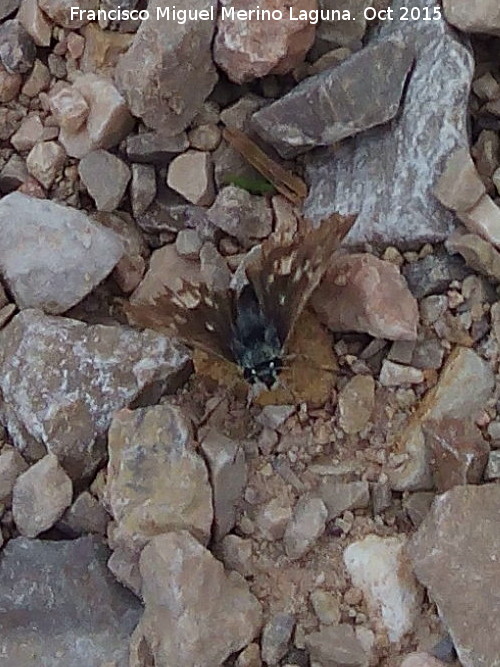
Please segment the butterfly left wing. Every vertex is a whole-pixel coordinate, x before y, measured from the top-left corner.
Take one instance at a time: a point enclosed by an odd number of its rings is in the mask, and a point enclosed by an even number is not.
[[[275,325],[283,347],[298,317],[329,266],[331,257],[355,222],[356,215],[343,216],[337,213],[323,220],[317,228],[313,228],[305,220],[301,219],[296,237],[291,245],[285,246],[278,245],[275,239],[263,242],[260,256],[246,268],[247,276],[252,283],[266,315]]]
[[[164,286],[159,294],[154,297],[150,303],[130,302],[124,305],[124,309],[131,324],[164,332],[167,330],[187,344],[198,347],[204,351],[233,362],[235,361],[231,347],[232,335],[232,325],[233,293],[228,290],[223,292],[210,292],[204,284],[196,285],[184,281],[181,289],[175,292]]]

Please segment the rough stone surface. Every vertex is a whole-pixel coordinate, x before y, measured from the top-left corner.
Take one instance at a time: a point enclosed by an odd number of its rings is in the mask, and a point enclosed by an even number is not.
[[[174,158],[168,168],[167,185],[180,194],[193,204],[203,206],[208,206],[212,204],[215,197],[213,177],[213,166],[210,154],[202,151],[189,150]]]
[[[398,110],[405,82],[413,60],[412,49],[397,41],[382,41],[366,47],[337,67],[307,79],[282,98],[253,115],[253,125],[261,137],[271,144],[286,159],[316,147],[330,145],[394,118]]]
[[[500,249],[500,209],[489,195],[485,194],[473,208],[468,211],[458,215],[461,221],[472,233],[479,235]]]
[[[89,108],[84,124],[75,130],[78,116],[75,106],[62,108],[62,114],[67,121],[61,126],[59,138],[69,156],[81,158],[92,150],[100,148],[107,149],[116,145],[128,134],[134,123],[125,101],[111,81],[101,76],[93,74],[86,74],[79,77],[74,81],[72,89],[81,94]],[[79,113],[84,115],[83,108]]]
[[[17,18],[3,22],[0,26],[0,60],[8,72],[23,74],[29,71],[33,66],[36,56],[36,47],[32,38]]]
[[[302,62],[314,39],[315,27],[304,19],[297,20],[301,10],[310,11],[317,8],[317,0],[294,0],[286,6],[279,0],[264,0],[258,5],[261,10],[280,10],[284,13],[282,19],[277,21],[255,20],[241,20],[238,16],[233,20],[227,17],[219,19],[214,46],[214,57],[216,62],[226,73],[231,80],[241,84],[271,73],[285,74]],[[248,10],[248,4],[243,0],[222,0],[222,7],[227,11]],[[296,20],[289,20],[287,10],[292,7]]]
[[[16,448],[31,459],[39,459],[48,451],[56,454],[62,466],[74,480],[92,474],[104,458],[106,450],[104,438],[114,412],[144,395],[146,390],[160,392],[169,381],[176,388],[176,379],[185,368],[188,358],[184,350],[164,337],[149,331],[141,333],[118,326],[88,325],[68,318],[48,317],[39,311],[25,310],[14,318],[0,333],[0,389],[4,400],[0,404],[0,420],[9,433]]]
[[[458,0],[443,0],[443,11],[448,22],[460,30],[473,33],[484,33],[496,35],[500,35],[500,9],[496,0],[472,0],[465,6]]]
[[[12,447],[8,446],[4,446],[1,451],[0,456],[0,502],[10,505],[11,497],[14,484],[19,475],[27,470],[28,465],[18,451]]]
[[[11,143],[17,151],[31,150],[36,143],[41,140],[44,128],[39,114],[27,116],[22,122],[19,128],[10,139]]]
[[[405,44],[415,49],[416,57],[415,65],[410,75],[400,116],[389,125],[375,128],[343,142],[332,155],[330,151],[311,157],[307,171],[310,187],[304,214],[313,219],[321,219],[335,211],[343,213],[359,212],[358,223],[347,237],[347,244],[357,245],[366,242],[388,245],[406,246],[444,240],[456,225],[453,214],[445,209],[431,193],[443,166],[443,160],[456,148],[469,146],[465,120],[474,63],[470,52],[443,20],[429,21],[399,21],[400,8],[434,8],[435,0],[395,0],[392,4],[395,20],[382,22],[379,39],[401,38]],[[440,123],[433,122],[439,116]]]
[[[110,518],[106,511],[96,498],[87,491],[83,491],[75,500],[58,522],[58,528],[73,538],[78,537],[84,534],[94,533],[105,537],[107,532],[107,528]]]
[[[57,457],[53,454],[48,454],[16,479],[13,491],[12,505],[14,520],[21,535],[28,537],[34,537],[52,527],[62,515],[71,502],[72,494],[72,482],[58,462]]]
[[[186,150],[189,146],[186,133],[182,132],[176,135],[168,136],[161,132],[143,132],[135,135],[129,135],[126,140],[126,145],[125,149],[128,156],[131,160],[141,163],[150,163],[162,165],[166,164],[176,155]]]
[[[19,7],[21,0],[4,0],[0,9],[0,21],[8,17],[16,11]]]
[[[0,271],[19,308],[37,307],[54,314],[62,313],[77,303],[110,273],[123,254],[123,246],[119,238],[112,232],[93,222],[81,211],[52,202],[34,198],[18,193],[13,193],[0,200]]]
[[[227,186],[220,190],[214,203],[208,211],[208,218],[214,225],[234,237],[246,248],[251,247],[259,239],[266,237],[272,230],[272,211],[263,197],[255,195],[235,186]]]
[[[364,481],[344,483],[330,480],[328,476],[323,479],[317,491],[322,500],[327,508],[328,514],[327,518],[329,521],[341,515],[344,511],[367,508],[370,502],[370,492],[368,482]]]
[[[486,189],[478,173],[469,151],[465,146],[453,152],[447,160],[444,170],[437,183],[434,193],[444,206],[455,211],[466,211],[471,209],[485,193]]]
[[[398,364],[386,359],[383,363],[379,377],[379,381],[382,386],[396,386],[408,384],[421,384],[424,380],[424,375],[422,370],[400,364]]]
[[[37,0],[22,0],[17,18],[32,38],[37,46],[42,46],[46,47],[50,45],[52,29],[52,25],[45,14],[41,10],[38,4]]]
[[[26,164],[29,172],[35,178],[47,189],[51,187],[58,175],[61,175],[66,159],[66,153],[63,147],[57,141],[45,141],[35,144],[26,158]]]
[[[124,195],[131,176],[130,170],[126,163],[108,151],[96,150],[89,153],[79,162],[78,170],[81,180],[94,200],[98,210],[111,212],[118,207]]]
[[[404,551],[406,541],[403,536],[383,538],[374,535],[370,535],[362,540],[351,544],[344,551],[344,561],[354,585],[362,590],[367,604],[374,614],[380,617],[391,641],[399,641],[407,632],[411,631],[419,609],[422,597],[421,592],[411,570],[410,563]]]
[[[301,558],[314,544],[324,531],[328,513],[325,505],[321,499],[317,498],[311,498],[304,496],[297,503],[294,509],[292,518],[288,523],[283,538],[285,550],[288,557],[294,560]]]
[[[420,299],[429,295],[444,292],[448,289],[450,282],[457,280],[461,281],[467,276],[469,272],[463,260],[459,257],[451,257],[446,254],[439,253],[430,255],[415,262],[407,264],[403,267],[403,274],[414,297]]]
[[[283,613],[274,615],[265,625],[262,634],[262,657],[265,662],[270,665],[276,665],[287,652],[295,624],[295,619],[291,614]]]
[[[424,397],[399,439],[400,448],[408,455],[406,461],[390,472],[391,483],[394,490],[426,490],[432,488],[432,478],[421,425],[427,420],[445,417],[462,418],[464,414],[474,418],[490,398],[495,383],[492,369],[475,351],[457,345],[448,358],[437,383]],[[470,392],[470,387],[474,387],[474,391]]]
[[[500,253],[490,243],[479,236],[474,234],[463,234],[459,235],[451,235],[446,244],[448,251],[454,253],[458,253],[462,256],[469,267],[496,282],[500,282]]]
[[[114,416],[109,432],[109,459],[106,492],[106,501],[117,524],[112,543],[138,550],[155,535],[178,529],[187,529],[204,543],[208,542],[213,517],[211,489],[208,480],[208,471],[202,458],[196,453],[188,421],[179,410],[165,404],[154,407],[120,411]]]
[[[242,499],[244,490],[247,480],[247,470],[244,451],[237,443],[218,432],[211,431],[202,439],[201,446],[206,458],[210,472],[210,478],[213,491],[214,521],[214,537],[218,542],[233,529],[235,523],[238,506]]]
[[[142,22],[131,47],[120,59],[115,74],[118,87],[122,90],[133,114],[141,118],[148,127],[159,130],[170,136],[177,134],[186,128],[212,90],[217,80],[217,74],[211,58],[210,48],[215,25],[211,20],[188,20],[182,25],[165,17],[157,20],[156,13],[158,8],[165,8],[163,0],[149,0],[148,7],[150,18]],[[183,5],[189,11],[202,11],[217,7],[215,0],[190,0]]]
[[[376,337],[392,340],[415,340],[418,320],[418,307],[397,267],[389,263],[367,254],[355,254],[334,258],[332,265],[319,287],[312,296],[311,304],[323,323],[334,331],[362,331]]]
[[[362,645],[356,637],[352,626],[346,623],[343,623],[333,627],[331,626],[323,627],[317,632],[307,635],[305,639],[305,644],[309,650],[312,660],[321,665],[325,665],[325,667],[366,667],[368,664],[368,657]]]
[[[130,188],[130,196],[133,213],[136,217],[143,214],[148,208],[155,198],[157,190],[156,175],[154,166],[146,164],[132,164],[132,176]]]
[[[438,493],[442,493],[457,485],[476,484],[480,483],[487,464],[490,450],[489,446],[482,436],[480,429],[468,419],[443,418],[439,420],[430,420],[423,424],[423,430],[425,437],[425,444],[429,451],[430,459],[429,463],[433,474],[434,485]]]
[[[22,536],[9,541],[3,550],[0,565],[0,606],[2,610],[2,635],[0,641],[2,660],[7,667],[34,667],[63,664],[68,667],[112,664],[121,667],[128,666],[128,639],[141,614],[141,606],[137,598],[116,583],[106,566],[109,551],[98,537],[84,537],[71,541],[32,540]]]
[[[144,548],[140,560],[140,568],[143,581],[142,595],[146,608],[144,615],[134,634],[131,655],[136,655],[141,645],[141,639],[149,645],[154,663],[167,665],[171,667],[185,667],[189,665],[220,665],[232,654],[242,649],[258,634],[261,624],[261,611],[259,602],[249,591],[245,580],[235,572],[228,573],[218,561],[187,532],[181,531],[157,536]]]
[[[50,94],[49,99],[50,110],[59,124],[61,128],[64,128],[70,132],[77,132],[82,126],[89,114],[89,106],[86,100],[76,87],[63,87]]]
[[[461,664],[465,667],[488,667],[496,663],[500,654],[500,638],[488,624],[478,623],[478,619],[497,616],[499,607],[497,584],[500,574],[500,563],[495,556],[500,548],[498,531],[493,528],[497,525],[500,506],[500,486],[495,483],[479,486],[458,486],[436,498],[431,511],[412,540],[410,551],[416,575],[438,607],[440,616],[451,637]],[[466,595],[466,604],[464,604],[464,590]]]
[[[363,429],[369,422],[374,406],[374,398],[375,384],[373,378],[367,375],[357,375],[350,379],[348,383],[340,391],[338,399],[339,423],[342,429],[348,434],[357,433]]]

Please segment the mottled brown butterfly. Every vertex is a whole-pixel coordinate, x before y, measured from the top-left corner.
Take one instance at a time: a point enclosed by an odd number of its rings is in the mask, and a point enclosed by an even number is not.
[[[152,303],[129,303],[126,308],[130,320],[133,324],[158,330],[171,329],[176,336],[186,343],[237,364],[250,384],[261,382],[268,388],[274,387],[283,366],[287,341],[298,317],[328,268],[332,255],[352,226],[356,217],[334,214],[321,222],[317,228],[300,218],[297,232],[290,244],[284,245],[280,235],[273,235],[261,244],[259,253],[245,265],[245,271],[248,282],[240,289],[229,289],[222,291],[211,291],[204,284],[196,285],[184,282],[180,291],[174,292],[165,287]]]

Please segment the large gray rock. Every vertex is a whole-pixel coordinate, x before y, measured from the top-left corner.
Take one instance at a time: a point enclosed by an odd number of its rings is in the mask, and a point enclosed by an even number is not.
[[[256,112],[252,121],[258,133],[276,149],[283,157],[288,158],[315,147],[332,145],[345,138],[390,120],[397,113],[407,76],[413,61],[413,51],[401,42],[388,40],[375,43],[360,51],[340,65],[307,79],[289,93],[272,104]]]
[[[25,310],[0,331],[0,417],[0,421],[7,429],[15,447],[31,460],[38,460],[48,451],[54,453],[72,480],[92,474],[104,458],[106,451],[104,437],[114,412],[142,396],[148,388],[157,387],[159,392],[167,381],[173,382],[188,360],[187,353],[168,339],[151,331],[139,332],[119,326],[88,325],[76,320],[46,316],[37,310]]]
[[[164,0],[149,0],[148,7],[150,18],[142,22],[131,47],[120,59],[116,71],[116,83],[125,96],[133,114],[143,119],[147,126],[161,131],[167,136],[176,135],[186,128],[212,90],[218,78],[212,59],[210,49],[215,27],[215,20],[187,20],[183,25],[166,17],[157,18],[157,8],[165,9]],[[189,11],[206,11],[216,6],[215,0],[186,0],[183,7]]]
[[[106,664],[121,667],[128,667],[128,639],[141,615],[141,605],[134,596],[115,581],[105,565],[110,552],[98,538],[89,536],[72,541],[42,541],[21,537],[11,540],[3,550],[0,565],[0,646],[1,662],[4,667],[56,667],[60,665],[67,667],[97,666]]]
[[[432,0],[393,0],[395,19],[382,26],[378,39],[400,39],[415,50],[416,60],[408,82],[401,113],[392,123],[375,128],[346,141],[334,151],[311,156],[307,172],[310,188],[304,211],[309,218],[320,219],[336,211],[343,213],[359,212],[357,223],[347,237],[347,244],[371,243],[416,246],[424,242],[435,242],[445,239],[454,227],[454,216],[435,199],[432,192],[447,156],[457,148],[467,146],[466,120],[469,90],[474,66],[472,54],[443,20],[398,21],[401,7],[432,8],[438,5]]]
[[[116,234],[88,218],[84,212],[49,201],[30,197],[15,191],[0,200],[0,271],[19,308],[39,308],[49,313],[56,314],[64,312],[76,304],[110,273],[124,253],[123,243]]]

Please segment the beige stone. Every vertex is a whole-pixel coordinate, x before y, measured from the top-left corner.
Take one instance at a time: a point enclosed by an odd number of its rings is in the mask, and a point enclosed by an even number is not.
[[[45,47],[50,46],[52,30],[52,23],[41,10],[37,0],[22,0],[17,16],[17,18],[33,39],[36,45]]]
[[[193,204],[208,206],[212,204],[215,196],[215,192],[213,178],[213,167],[210,154],[205,152],[189,150],[175,158],[169,165],[167,179],[167,185],[180,194]]]
[[[448,208],[460,212],[470,210],[484,194],[486,189],[480,178],[468,149],[464,147],[457,150],[448,158],[444,171],[441,175],[435,188],[434,193],[441,203]]]
[[[463,213],[457,213],[459,218],[463,223],[472,233],[477,234],[491,243],[498,248],[500,248],[500,208],[497,206],[489,195],[485,194],[471,210]]]

